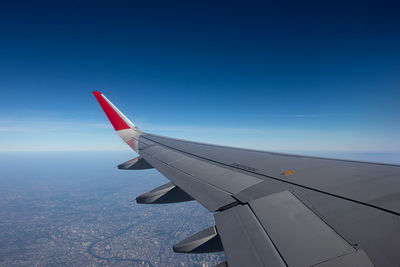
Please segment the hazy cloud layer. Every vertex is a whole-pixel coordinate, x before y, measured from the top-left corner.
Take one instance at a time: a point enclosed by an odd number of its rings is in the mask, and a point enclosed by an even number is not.
[[[346,151],[383,152],[400,152],[400,145],[396,137],[383,132],[374,133],[351,130],[341,130],[331,131],[320,129],[281,127],[227,127],[192,125],[139,123],[138,127],[145,131],[167,136],[203,142],[263,150],[278,151]],[[0,151],[46,151],[101,150],[125,150],[129,149],[113,130],[112,126],[106,121],[82,121],[59,118],[18,118],[0,119]]]

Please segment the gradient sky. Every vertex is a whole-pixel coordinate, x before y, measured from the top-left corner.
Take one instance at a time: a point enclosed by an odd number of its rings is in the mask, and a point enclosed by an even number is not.
[[[276,151],[323,151],[400,152],[400,3],[380,1],[319,1],[315,2],[293,1],[252,2],[248,1],[127,1],[92,2],[72,1],[9,1],[2,3],[0,11],[0,151],[109,150],[129,149],[113,131],[91,92],[99,89],[128,117],[142,129],[155,133],[205,142]]]

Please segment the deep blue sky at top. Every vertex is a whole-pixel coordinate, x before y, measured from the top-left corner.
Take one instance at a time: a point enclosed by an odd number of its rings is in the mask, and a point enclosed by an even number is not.
[[[112,145],[116,139],[107,139],[112,135],[109,128],[102,128],[106,120],[91,94],[91,90],[100,90],[133,121],[147,130],[197,140],[276,150],[333,150],[400,151],[399,135],[400,131],[400,6],[394,1],[258,1],[111,1],[107,2],[93,1],[8,1],[3,3],[0,10],[0,150],[59,150],[117,148]]]

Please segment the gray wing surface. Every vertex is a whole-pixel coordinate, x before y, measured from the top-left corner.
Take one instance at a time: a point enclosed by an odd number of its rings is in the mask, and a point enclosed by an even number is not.
[[[205,144],[170,138],[144,133],[128,119],[100,92],[96,91],[94,95],[120,137],[141,156],[118,165],[119,169],[136,170],[155,168],[171,181],[139,196],[136,202],[146,204],[160,204],[196,200],[209,210],[214,213],[215,225],[201,231],[175,245],[173,251],[181,253],[203,253],[224,251],[228,262],[218,266],[312,266],[400,266],[400,165],[381,164],[274,153]]]
[[[400,166],[394,165],[330,159],[282,154],[219,146],[186,141],[148,134],[142,134],[139,139],[139,154],[152,166],[158,170],[174,184],[215,214],[216,228],[221,239],[229,266],[400,266]]]

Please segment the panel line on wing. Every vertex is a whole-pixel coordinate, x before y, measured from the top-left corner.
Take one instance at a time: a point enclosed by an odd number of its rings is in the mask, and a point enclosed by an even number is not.
[[[227,193],[227,194],[231,194],[230,192],[226,191],[226,189],[220,187],[213,184],[211,184],[189,173],[184,171],[185,170],[179,169],[173,166],[168,163],[166,163],[160,160],[155,157],[148,154],[147,156],[149,156],[156,160],[162,164],[164,164],[173,169],[191,177],[192,178],[200,182],[202,182],[219,189]]]

